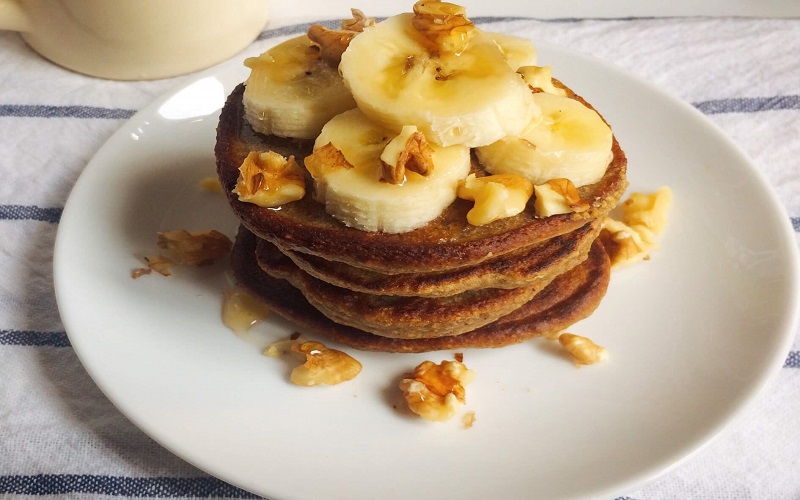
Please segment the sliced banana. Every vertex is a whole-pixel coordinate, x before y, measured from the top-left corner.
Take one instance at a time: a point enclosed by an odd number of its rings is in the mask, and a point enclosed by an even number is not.
[[[499,33],[486,33],[498,46],[505,57],[509,65],[513,70],[517,70],[522,67],[535,65],[537,61],[537,50],[531,40],[517,36]]]
[[[426,35],[415,27],[414,20],[419,20],[419,14],[402,14],[378,23],[354,39],[342,56],[339,69],[360,108],[367,116],[396,133],[405,125],[416,125],[430,142],[444,146],[457,144],[473,147],[488,145],[505,136],[519,134],[538,112],[527,85],[511,67],[506,56],[492,38],[467,22],[447,31],[447,24],[437,25],[434,18],[431,26],[439,26],[444,34]],[[442,2],[428,5],[453,5]],[[448,20],[459,16],[443,17]]]
[[[337,114],[354,107],[355,103],[337,70],[322,60],[319,49],[307,36],[303,35],[284,42],[257,57],[248,58],[245,63],[251,70],[246,86],[243,99],[246,118],[255,130],[264,134],[303,139],[312,139],[317,136],[325,123]]]
[[[525,65],[518,68],[517,71],[531,88],[538,89],[544,92],[560,96],[566,96],[567,94],[565,90],[554,85],[552,77],[552,68],[548,66],[541,67],[533,65]]]
[[[373,122],[357,108],[333,117],[325,126],[315,143],[315,153],[304,161],[314,180],[316,199],[324,205],[327,212],[348,226],[367,231],[380,231],[388,233],[406,232],[423,226],[438,216],[455,200],[458,182],[469,174],[470,167],[470,149],[460,145],[445,147],[430,144],[432,167],[425,175],[407,169],[398,185],[383,180],[383,163],[380,157],[397,157],[393,144],[384,156],[384,151],[398,134]],[[415,134],[407,128],[402,132],[410,137]]]
[[[541,117],[531,121],[521,134],[504,138],[488,146],[478,148],[476,152],[479,159],[489,172],[495,174],[508,173],[525,177],[538,186],[554,178],[567,178],[577,187],[595,183],[602,178],[612,157],[612,130],[596,112],[574,99],[541,92],[532,95],[541,110]]]

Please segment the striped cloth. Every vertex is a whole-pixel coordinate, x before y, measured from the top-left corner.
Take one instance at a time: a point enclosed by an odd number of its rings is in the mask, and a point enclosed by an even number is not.
[[[15,34],[0,31],[0,297],[0,497],[13,499],[191,498],[255,498],[250,494],[207,475],[164,450],[124,418],[96,387],[82,367],[63,330],[54,296],[51,266],[53,246],[62,208],[77,178],[96,150],[131,116],[181,79],[146,82],[110,82],[73,74],[39,59]],[[738,143],[766,175],[790,217],[800,243],[800,20],[721,18],[538,19],[528,18],[482,18],[477,21],[498,31],[527,36],[607,60],[693,104]],[[685,463],[647,485],[620,498],[639,500],[687,498],[730,499],[800,499],[800,342],[796,339],[783,367],[752,410],[728,432]],[[307,24],[272,28],[261,35],[250,50],[265,50],[276,37],[302,32]]]

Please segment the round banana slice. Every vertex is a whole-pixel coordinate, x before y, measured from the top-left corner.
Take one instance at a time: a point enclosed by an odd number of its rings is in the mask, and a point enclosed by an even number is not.
[[[370,118],[391,130],[398,131],[405,125],[414,125],[433,143],[445,146],[458,144],[473,147],[488,145],[505,136],[518,134],[538,111],[527,86],[511,66],[508,58],[493,39],[473,26],[465,17],[459,17],[467,23],[438,38],[427,35],[414,26],[420,14],[402,14],[387,19],[356,37],[342,56],[339,69],[359,108]],[[454,39],[465,42],[455,48],[449,45]]]
[[[319,48],[306,36],[302,35],[280,44],[257,57],[248,58],[245,63],[251,70],[246,86],[243,99],[246,118],[254,130],[265,134],[302,139],[312,139],[317,136],[325,123],[337,114],[354,107],[355,103],[336,68],[329,66],[321,57]]]
[[[533,44],[529,39],[517,36],[499,33],[487,33],[485,34],[490,37],[498,46],[505,57],[510,67],[516,71],[522,67],[535,65],[537,61],[537,50]]]
[[[385,179],[386,164],[381,158],[395,149],[396,139],[404,136],[376,124],[357,108],[336,116],[324,126],[315,143],[315,153],[305,159],[305,164],[314,179],[316,199],[324,205],[327,212],[348,226],[362,230],[395,233],[407,232],[422,226],[439,216],[455,199],[459,180],[467,176],[470,170],[470,149],[462,145],[443,147],[431,144],[428,170],[423,174],[407,169],[396,184]],[[409,126],[402,131],[408,135]]]
[[[494,174],[515,174],[528,179],[538,186],[552,179],[561,178],[569,179],[577,187],[595,183],[602,178],[612,157],[612,131],[596,111],[571,98],[540,92],[532,95],[541,110],[541,117],[531,121],[521,134],[504,138],[492,144],[476,150],[478,158],[488,171]]]

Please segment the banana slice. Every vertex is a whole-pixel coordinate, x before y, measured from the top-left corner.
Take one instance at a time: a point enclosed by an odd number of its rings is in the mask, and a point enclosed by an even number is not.
[[[416,136],[414,128],[405,127],[400,135],[374,123],[357,108],[333,117],[325,126],[315,143],[315,153],[305,159],[305,164],[314,179],[316,199],[324,205],[327,212],[348,226],[367,231],[380,231],[388,233],[400,233],[419,228],[438,216],[455,200],[458,182],[469,174],[470,167],[470,149],[460,145],[445,147],[430,144],[430,168],[424,175],[407,169],[397,184],[384,180],[384,163],[380,158],[398,158],[396,143]]]
[[[491,37],[477,29],[464,17],[462,8],[442,2],[417,3],[415,11],[423,7],[441,9],[444,14],[403,14],[389,18],[368,29],[353,40],[342,56],[339,69],[358,106],[367,116],[395,133],[405,125],[415,125],[430,142],[444,146],[459,144],[471,147],[487,145],[505,136],[519,134],[538,111],[527,85],[511,67],[507,57]]]
[[[510,67],[515,71],[522,67],[535,65],[537,61],[537,50],[533,44],[529,39],[512,35],[497,33],[487,33],[488,36],[496,43],[507,60]]]
[[[541,117],[533,120],[521,134],[504,138],[488,146],[478,148],[476,152],[479,159],[488,171],[494,174],[508,173],[525,177],[538,186],[554,178],[567,178],[577,187],[595,183],[602,178],[612,157],[612,130],[596,112],[576,100],[543,92],[533,94],[533,98],[541,110]]]
[[[303,35],[289,40],[276,46],[258,57],[248,58],[245,63],[251,70],[244,93],[243,102],[247,120],[256,131],[266,134],[303,139],[313,139],[318,135],[324,124],[334,116],[355,106],[355,102],[342,80],[337,69],[325,63],[320,56],[320,50],[307,36]]]

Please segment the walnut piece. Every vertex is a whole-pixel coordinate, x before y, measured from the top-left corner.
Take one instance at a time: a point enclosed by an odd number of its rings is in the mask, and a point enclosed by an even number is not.
[[[133,269],[131,276],[134,280],[144,275],[148,275],[155,271],[164,276],[171,276],[171,268],[175,265],[174,261],[161,255],[156,255],[152,256],[145,256],[144,259],[148,267]]]
[[[289,337],[275,341],[267,346],[263,351],[263,355],[270,357],[278,357],[284,354],[291,352],[293,345],[305,342],[305,340],[301,340],[301,334],[298,332],[294,332]]]
[[[553,215],[576,212],[583,212],[591,208],[588,202],[581,200],[579,193],[570,179],[562,178],[548,180],[545,184],[534,186],[535,201],[534,204],[534,212],[537,217],[548,217]]]
[[[528,179],[512,174],[499,174],[481,177],[471,174],[465,179],[460,182],[457,189],[457,196],[462,199],[475,202],[474,206],[467,214],[467,220],[471,225],[478,226],[488,224],[496,220],[517,215],[524,210],[533,192],[533,185]]]
[[[136,279],[155,271],[164,276],[170,276],[172,267],[176,265],[203,266],[212,264],[216,259],[226,256],[231,251],[232,243],[227,236],[215,230],[191,232],[185,230],[162,231],[157,233],[157,245],[166,251],[166,255],[153,255],[144,257],[147,267],[134,269],[131,274],[132,279]]]
[[[611,260],[612,270],[645,260],[649,260],[651,252],[658,249],[658,236],[663,232],[667,222],[667,212],[671,203],[672,194],[669,188],[663,187],[654,193],[649,194],[639,193],[632,193],[628,199],[622,203],[622,222],[608,217],[604,218],[600,238]]]
[[[291,352],[304,356],[305,363],[294,368],[291,373],[290,379],[293,384],[304,386],[329,385],[335,385],[352,379],[358,375],[362,368],[361,363],[349,355],[341,351],[329,348],[322,343],[313,341],[291,345]]]
[[[328,143],[317,149],[310,155],[304,159],[304,165],[314,179],[319,179],[323,177],[327,174],[340,169],[351,169],[355,167],[345,158],[344,154],[331,143]]]
[[[273,151],[261,152],[251,150],[239,168],[240,174],[233,192],[237,194],[240,201],[252,203],[262,207],[271,208],[302,199],[305,194],[305,175],[303,169],[298,165],[293,156],[287,158]]]
[[[425,176],[431,175],[433,168],[432,149],[425,137],[415,126],[404,126],[399,135],[392,139],[386,146],[380,157],[382,165],[382,180],[394,184],[402,184],[405,180],[405,174],[406,170]]]
[[[465,49],[476,32],[474,24],[466,16],[466,11],[464,7],[455,4],[433,0],[420,0],[413,6],[414,16],[412,20],[412,26],[423,35],[428,44],[427,49],[434,55],[442,53],[452,53],[459,54]]]
[[[226,256],[231,251],[232,243],[227,236],[215,230],[200,231],[192,232],[184,230],[162,231],[157,233],[157,245],[167,252],[166,260],[170,260],[177,264],[191,266],[203,266],[212,264],[216,259]]]
[[[568,333],[563,333],[557,338],[560,344],[575,360],[578,365],[588,365],[606,361],[608,358],[608,353],[606,349],[596,344],[588,338]]]
[[[473,427],[474,423],[476,420],[475,412],[474,411],[470,411],[466,413],[465,413],[462,418],[462,423],[465,429],[469,429],[469,428]]]
[[[337,30],[332,29],[319,25],[312,25],[307,31],[308,38],[318,45],[320,49],[320,56],[327,64],[336,69],[341,61],[341,56],[347,48],[354,37],[367,28],[375,25],[375,19],[366,17],[359,9],[351,9],[353,18],[349,20],[343,20],[341,24],[341,29]]]
[[[444,421],[453,417],[465,401],[465,385],[469,384],[474,378],[474,371],[470,370],[461,362],[444,360],[439,365],[431,361],[425,361],[418,365],[408,379],[404,378],[399,384],[410,410],[427,420],[434,421]]]

